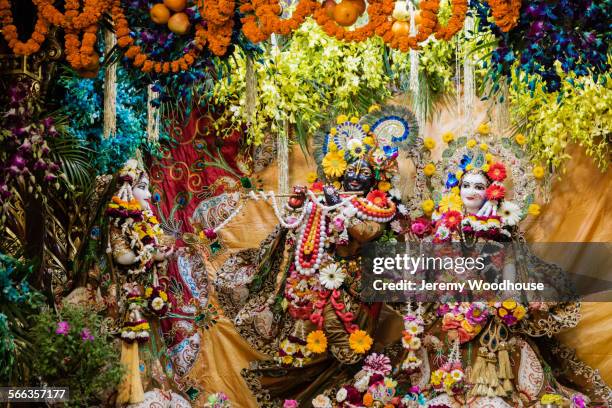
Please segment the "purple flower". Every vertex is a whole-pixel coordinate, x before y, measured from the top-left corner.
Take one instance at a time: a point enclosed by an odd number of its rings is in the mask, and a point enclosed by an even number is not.
[[[69,323],[65,321],[62,321],[57,323],[57,328],[55,332],[55,333],[61,335],[65,335],[69,333],[70,327]]]
[[[518,321],[518,319],[513,315],[509,313],[508,314],[502,317],[502,321],[508,326],[511,326],[517,323]]]
[[[487,320],[488,314],[487,308],[483,306],[476,303],[471,303],[469,308],[466,314],[466,318],[471,325],[476,325],[484,323]]]
[[[81,332],[81,337],[83,341],[93,341],[94,339],[94,337],[88,328],[84,328]]]

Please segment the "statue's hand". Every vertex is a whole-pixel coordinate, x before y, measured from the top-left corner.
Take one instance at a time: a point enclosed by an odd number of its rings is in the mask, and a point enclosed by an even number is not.
[[[479,211],[478,210],[477,216],[484,217],[496,216],[497,212],[498,201],[491,200],[485,202]]]
[[[341,202],[341,199],[335,187],[331,185],[325,185],[323,189],[326,202],[327,205],[335,205]]]

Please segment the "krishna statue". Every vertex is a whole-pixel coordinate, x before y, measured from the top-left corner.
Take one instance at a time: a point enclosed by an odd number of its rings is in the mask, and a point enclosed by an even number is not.
[[[280,209],[272,193],[252,193],[253,197],[271,199],[280,224],[261,244],[259,248],[242,251],[225,263],[218,273],[215,283],[219,300],[227,317],[232,319],[239,333],[257,350],[269,356],[266,360],[253,362],[242,374],[261,406],[282,406],[284,399],[296,399],[307,406],[315,395],[328,387],[351,377],[351,368],[358,365],[377,341],[376,334],[381,318],[381,304],[361,302],[359,294],[361,270],[360,249],[366,242],[388,239],[390,222],[408,211],[400,202],[398,156],[403,152],[415,152],[419,140],[416,122],[411,112],[400,106],[375,107],[363,118],[340,116],[328,132],[321,132],[315,137],[318,178],[309,186],[294,186],[292,194]]]

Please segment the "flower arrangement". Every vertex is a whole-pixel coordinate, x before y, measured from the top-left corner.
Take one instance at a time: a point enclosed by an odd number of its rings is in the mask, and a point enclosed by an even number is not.
[[[145,296],[149,310],[154,314],[160,316],[164,316],[168,310],[170,305],[167,294],[161,287],[149,287],[145,289]]]
[[[288,338],[283,339],[279,345],[278,355],[273,358],[282,365],[289,366],[301,367],[311,361],[312,352],[309,349],[307,341],[302,340],[293,336],[289,336]]]
[[[460,303],[447,303],[443,304],[438,307],[437,314],[442,317],[442,329],[445,331],[457,331],[459,342],[464,343],[469,341],[476,337],[481,331],[487,321],[489,315],[489,311],[487,305],[481,302],[462,302]]]
[[[524,319],[527,313],[527,309],[523,305],[512,299],[509,299],[502,302],[495,302],[492,306],[494,307],[496,316],[502,320],[507,326],[513,326],[520,322],[523,318]]]
[[[39,110],[30,92],[30,82],[26,81],[17,83],[9,89],[9,100],[7,110],[2,113],[0,139],[2,146],[0,153],[0,159],[4,164],[0,170],[0,205],[6,206],[15,191],[22,189],[39,197],[46,185],[59,189],[60,165],[52,159],[52,152],[50,146],[53,138],[58,138],[59,134],[51,117],[39,118]]]
[[[411,374],[418,370],[424,362],[415,354],[420,350],[422,345],[421,336],[424,330],[424,322],[420,314],[420,309],[417,309],[417,312],[410,311],[404,315],[404,329],[402,339],[402,345],[408,352],[402,364],[401,368]]]
[[[446,363],[440,368],[431,373],[430,383],[434,390],[441,392],[445,392],[452,395],[460,393],[466,384],[465,378],[465,374],[460,363],[456,362],[452,363]]]

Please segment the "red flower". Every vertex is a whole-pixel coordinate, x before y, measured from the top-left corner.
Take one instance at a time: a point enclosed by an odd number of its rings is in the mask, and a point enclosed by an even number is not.
[[[368,201],[375,205],[379,207],[386,207],[388,202],[387,198],[386,193],[383,192],[379,190],[372,190],[366,197]]]
[[[486,196],[488,200],[493,200],[498,201],[503,199],[505,195],[505,187],[502,185],[497,184],[493,184],[487,188],[486,192]]]
[[[312,183],[311,190],[314,192],[322,192],[323,190],[323,182],[319,181]]]
[[[456,227],[456,226],[460,224],[462,217],[461,218],[461,213],[457,211],[447,211],[444,215],[444,222],[446,226],[450,229],[452,229]]]
[[[487,173],[488,177],[492,180],[497,181],[503,181],[506,177],[506,170],[505,166],[501,163],[497,162],[490,165],[489,169]]]

